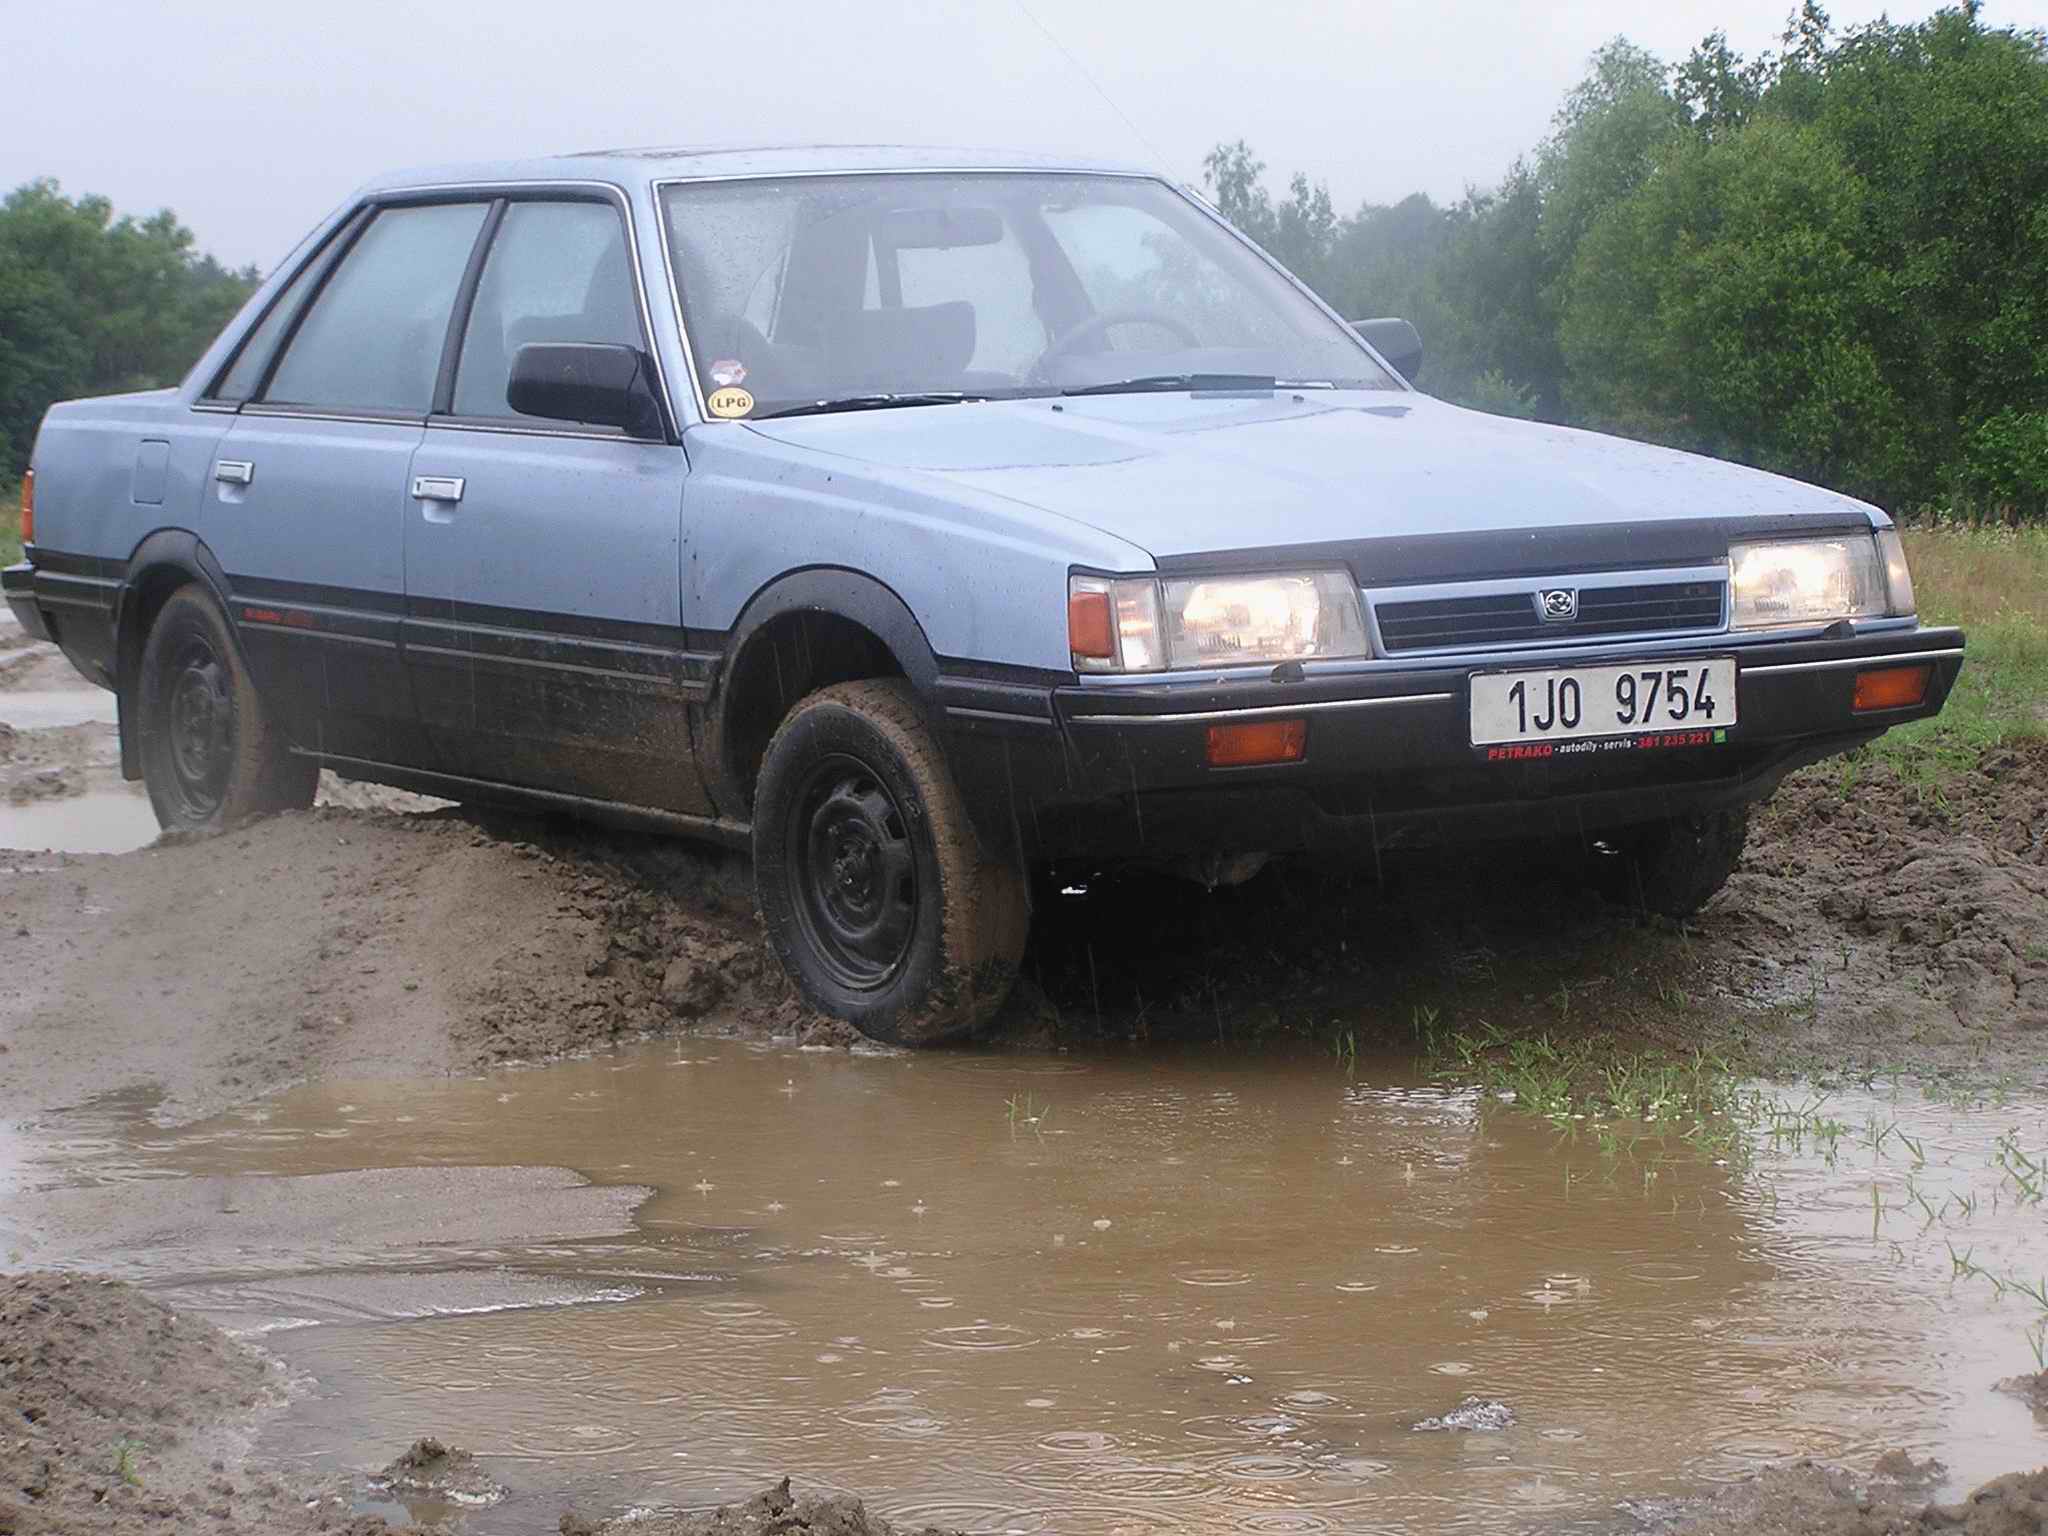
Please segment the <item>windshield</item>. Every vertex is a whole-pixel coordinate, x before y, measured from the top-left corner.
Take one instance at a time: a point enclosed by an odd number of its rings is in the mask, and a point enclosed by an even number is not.
[[[918,403],[913,399],[1008,398],[1083,390],[1246,387],[1258,380],[1349,388],[1399,389],[1354,337],[1194,203],[1156,180],[1109,175],[948,173],[751,179],[673,184],[663,189],[673,268],[701,388],[715,416],[768,416],[839,406]]]

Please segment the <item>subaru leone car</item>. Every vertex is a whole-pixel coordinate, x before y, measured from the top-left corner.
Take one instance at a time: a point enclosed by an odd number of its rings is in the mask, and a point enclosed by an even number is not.
[[[318,769],[466,800],[559,811],[749,848],[766,932],[807,1001],[885,1040],[928,1041],[971,1027],[1001,1002],[1019,961],[1041,871],[1139,861],[1215,883],[1247,877],[1267,855],[1496,838],[1569,840],[1625,864],[1642,905],[1683,915],[1716,892],[1740,857],[1747,810],[1791,771],[1939,711],[1962,665],[1962,634],[1920,625],[1898,534],[1877,508],[1777,476],[1609,437],[1457,409],[1414,388],[1420,341],[1399,321],[1348,323],[1196,197],[1146,170],[1009,156],[819,148],[613,153],[404,173],[372,182],[309,234],[177,388],[55,405],[34,442],[24,561],[4,573],[14,611],[118,699],[122,761],[168,829],[204,830],[311,801]]]

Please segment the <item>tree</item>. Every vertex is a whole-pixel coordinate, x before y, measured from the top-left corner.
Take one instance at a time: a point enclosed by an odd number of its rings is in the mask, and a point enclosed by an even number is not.
[[[179,379],[255,288],[255,271],[231,272],[195,251],[193,236],[166,210],[146,219],[118,218],[105,198],[67,199],[53,181],[36,181],[18,188],[0,204],[0,479],[10,479],[25,466],[38,423],[53,399],[159,386]]]
[[[1562,328],[1571,414],[1589,424],[1730,457],[1870,495],[1886,493],[1900,471],[1898,444],[1905,412],[1869,338],[1880,319],[1878,283],[1857,252],[1867,192],[1826,136],[1810,127],[1764,117],[1722,140],[1680,140],[1667,147],[1654,177],[1603,216],[1578,248]]]
[[[1326,185],[1312,184],[1298,171],[1291,180],[1288,196],[1275,205],[1263,185],[1265,163],[1257,158],[1244,140],[1216,146],[1204,160],[1204,179],[1216,208],[1223,216],[1309,285],[1321,290],[1339,225]]]

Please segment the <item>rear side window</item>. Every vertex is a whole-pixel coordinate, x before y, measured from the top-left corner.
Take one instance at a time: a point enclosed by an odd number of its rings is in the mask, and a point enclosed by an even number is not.
[[[308,262],[284,290],[246,339],[213,398],[235,401],[248,400],[259,381],[263,368],[292,314],[297,310],[322,263],[316,258]]]
[[[489,208],[485,203],[389,208],[380,211],[325,285],[285,352],[264,398],[273,403],[425,414],[430,405],[451,310],[477,234]]]
[[[506,397],[513,357],[521,346],[544,342],[600,343],[641,348],[644,344],[621,219],[612,205],[590,202],[519,202],[509,206],[491,244],[467,323],[456,375],[453,410],[457,416],[514,417]]]

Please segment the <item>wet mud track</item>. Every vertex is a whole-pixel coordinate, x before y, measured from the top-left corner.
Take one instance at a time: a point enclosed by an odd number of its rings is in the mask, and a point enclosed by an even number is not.
[[[2048,753],[2031,746],[1932,798],[1871,769],[1801,775],[1759,817],[1744,869],[1700,920],[1682,927],[1637,916],[1581,849],[1384,860],[1376,871],[1296,863],[1215,895],[1064,872],[1006,1018],[980,1047],[920,1057],[864,1051],[798,1010],[758,937],[741,862],[549,823],[478,818],[330,784],[330,805],[202,843],[108,855],[0,853],[0,1250],[8,1265],[113,1273],[282,1357],[297,1396],[259,1415],[258,1461],[342,1496],[322,1514],[459,1515],[465,1505],[397,1500],[375,1473],[423,1433],[472,1449],[509,1494],[479,1529],[552,1530],[561,1512],[740,1501],[790,1471],[799,1491],[859,1493],[896,1523],[1016,1530],[1562,1528],[1808,1454],[1862,1469],[1896,1446],[1949,1463],[1941,1479],[1892,1491],[1923,1503],[2042,1459],[2042,1420],[1998,1383],[2030,1365],[2021,1279],[2048,1270],[2042,1210],[2019,1171],[2044,1158],[2041,1044],[2048,1021]],[[1905,1074],[1842,1092],[1738,1167],[1655,1125],[1559,1131],[1423,1080],[1413,1055],[1425,1030],[1476,1026],[1732,1050],[1765,1068]],[[87,802],[109,772],[108,727],[83,719],[13,729],[0,777],[31,784],[68,752],[85,766],[27,804]]]

